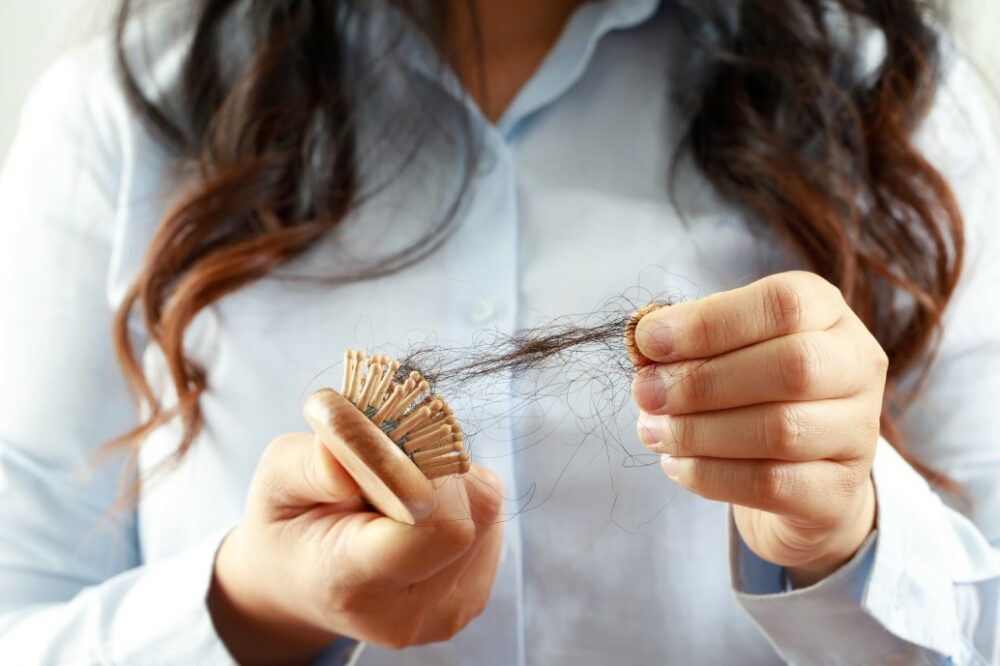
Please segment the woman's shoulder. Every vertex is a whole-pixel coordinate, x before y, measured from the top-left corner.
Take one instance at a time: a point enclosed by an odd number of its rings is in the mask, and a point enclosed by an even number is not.
[[[992,163],[997,152],[997,134],[991,110],[996,109],[997,100],[982,65],[958,36],[943,30],[941,34],[936,90],[933,102],[916,138],[931,159],[944,159],[947,163],[940,166],[945,169],[968,165],[985,166],[982,159],[989,158]]]
[[[20,116],[17,140],[38,143],[62,142],[63,150],[87,155],[89,163],[99,159],[104,170],[124,167],[128,153],[141,149],[147,161],[156,157],[151,153],[159,144],[130,102],[123,81],[118,46],[113,34],[103,34],[65,52],[48,65],[29,93]],[[179,35],[163,21],[154,16],[127,30],[122,41],[122,52],[137,86],[148,98],[158,101],[173,90],[179,61]]]
[[[951,187],[964,218],[968,264],[971,269],[981,253],[988,252],[996,256],[1000,240],[993,219],[998,201],[996,184],[1000,179],[1000,136],[997,131],[998,100],[982,65],[958,37],[944,30],[941,37],[937,84],[934,97],[927,114],[914,137],[915,143],[928,161],[935,166]]]
[[[48,65],[30,91],[21,113],[17,137],[17,141],[53,141],[68,142],[67,149],[83,144],[89,150],[112,143],[118,126],[127,114],[127,104],[115,77],[114,52],[111,38],[99,37],[83,45],[70,49]]]
[[[21,111],[19,124],[0,178],[0,210],[17,212],[20,228],[0,225],[0,235],[15,234],[21,243],[29,231],[39,244],[50,244],[69,233],[95,241],[79,251],[92,248],[115,258],[114,273],[108,280],[116,290],[127,282],[159,220],[172,185],[174,157],[132,107],[120,79],[114,37],[101,36],[67,51],[50,64],[33,86]],[[170,67],[163,54],[136,67],[137,81],[149,92],[160,88],[156,76],[169,83]]]

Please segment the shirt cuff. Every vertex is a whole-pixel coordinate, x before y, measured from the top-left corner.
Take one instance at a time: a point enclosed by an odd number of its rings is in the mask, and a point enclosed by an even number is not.
[[[159,605],[155,609],[156,624],[168,628],[174,645],[183,646],[183,652],[176,650],[169,657],[160,644],[151,642],[143,645],[141,651],[149,656],[137,655],[128,657],[136,663],[179,663],[232,665],[236,663],[215,630],[207,605],[207,598],[214,572],[214,563],[219,546],[231,527],[212,535],[169,561],[163,574],[155,577],[168,590],[149,591],[167,601],[176,601],[175,607],[167,616]],[[341,637],[329,645],[312,663],[316,666],[355,666],[364,645],[351,638]],[[133,621],[148,622],[148,615],[137,614]]]
[[[216,631],[207,607],[207,597],[213,575],[216,552],[230,527],[203,539],[171,558],[151,563],[125,574],[110,585],[121,585],[119,604],[110,620],[108,628],[108,645],[114,646],[110,661],[117,664],[169,664],[173,663],[226,664],[235,663]],[[111,590],[103,590],[106,595],[115,596]]]
[[[362,653],[365,644],[353,639],[345,637],[341,637],[336,640],[329,646],[312,662],[312,666],[355,666]]]
[[[807,588],[787,590],[783,568],[760,559],[746,546],[730,518],[730,554],[731,574],[736,597],[781,656],[795,664],[826,664],[835,663],[872,664],[924,654],[927,650],[960,663],[966,654],[956,614],[950,563],[954,544],[947,536],[953,531],[942,501],[885,440],[880,439],[872,469],[878,509],[876,530],[848,563],[826,578]]]
[[[230,527],[206,538],[171,559],[143,567],[144,573],[129,593],[136,599],[134,604],[123,603],[116,620],[119,625],[114,632],[120,637],[132,636],[132,645],[126,645],[117,663],[136,664],[189,664],[236,665],[235,661],[217,633],[207,605],[207,598],[213,577],[216,554],[225,536],[231,531]],[[364,645],[353,639],[340,638],[329,645],[313,662],[317,666],[354,666]],[[155,602],[155,608],[148,607]]]

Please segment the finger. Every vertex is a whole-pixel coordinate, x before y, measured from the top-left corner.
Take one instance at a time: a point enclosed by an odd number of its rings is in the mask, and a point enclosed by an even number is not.
[[[803,331],[827,329],[839,320],[847,307],[838,289],[817,275],[800,270],[769,276],[746,286],[693,301],[679,303],[667,308],[660,308],[643,317],[636,327],[635,340],[640,352],[653,362],[673,362],[685,359],[708,358],[773,338]]]
[[[671,416],[642,414],[636,427],[640,440],[654,452],[673,455],[739,459],[770,459],[790,461],[829,460],[849,460],[859,457],[866,446],[877,439],[879,431],[879,410],[856,400],[840,399],[816,401],[771,403],[711,412]]]
[[[478,525],[491,525],[497,523],[500,519],[500,511],[502,506],[503,494],[502,483],[498,476],[492,471],[479,465],[473,465],[468,473],[460,477],[466,485],[466,492],[469,498],[470,506],[470,514],[473,521]]]
[[[357,484],[321,441],[313,433],[290,433],[279,436],[270,443],[262,455],[254,480],[263,489],[263,493],[251,495],[262,497],[273,510],[319,504],[334,504],[357,498],[360,492]]]
[[[418,632],[417,643],[427,643],[448,640],[484,611],[489,599],[495,579],[502,541],[503,523],[495,520],[490,523],[480,523],[475,544],[457,561],[433,577],[430,582],[447,590],[444,598],[435,607],[436,612],[425,618]]]
[[[665,456],[661,464],[666,474],[680,485],[705,498],[749,507],[788,517],[805,519],[814,524],[842,517],[844,508],[867,477],[867,466],[861,463],[851,464],[829,461],[817,461],[797,463],[767,460],[739,460],[697,457],[675,457]]]
[[[385,518],[376,519],[367,524],[357,538],[357,553],[364,553],[365,559],[357,564],[371,579],[390,580],[402,586],[425,580],[459,559],[476,541],[479,523],[487,524],[495,522],[495,512],[489,516],[490,499],[499,495],[498,481],[495,476],[479,467],[469,473],[495,492],[477,492],[477,501],[469,502],[468,482],[459,477],[449,477],[436,484],[435,491],[437,500],[435,509],[425,522],[415,525],[408,525]],[[499,502],[492,499],[494,507],[499,507]]]
[[[635,401],[641,410],[654,414],[681,414],[728,409],[748,405],[772,402],[828,399],[853,396],[885,383],[878,362],[877,347],[868,336],[856,335],[847,330],[851,323],[845,321],[830,330],[795,334],[770,340],[707,360],[688,361],[672,364],[646,366],[638,370],[632,387]]]

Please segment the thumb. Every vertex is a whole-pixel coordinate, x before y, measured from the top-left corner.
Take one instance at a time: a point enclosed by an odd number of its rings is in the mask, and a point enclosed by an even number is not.
[[[322,504],[334,504],[357,498],[361,494],[358,485],[317,436],[311,433],[288,433],[275,438],[267,447],[258,465],[251,491],[272,508],[284,509]]]

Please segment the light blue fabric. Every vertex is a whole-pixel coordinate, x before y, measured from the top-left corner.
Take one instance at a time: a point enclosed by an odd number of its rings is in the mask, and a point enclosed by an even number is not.
[[[453,235],[426,260],[386,279],[310,291],[264,279],[199,313],[185,341],[190,356],[208,372],[210,389],[201,401],[207,427],[180,466],[146,486],[135,510],[113,511],[124,459],[93,465],[95,447],[137,422],[110,349],[110,316],[140,264],[154,230],[182,184],[163,153],[128,109],[115,81],[106,40],[77,51],[55,64],[33,93],[0,184],[0,662],[20,664],[222,664],[231,662],[204,605],[217,544],[240,517],[246,488],[262,449],[278,433],[305,429],[300,404],[311,389],[339,383],[337,360],[348,346],[386,352],[429,339],[458,346],[482,339],[484,328],[507,333],[568,314],[600,311],[610,295],[698,297],[798,266],[794,257],[723,201],[689,165],[682,163],[678,190],[685,219],[671,206],[666,187],[671,151],[683,133],[683,113],[670,105],[673,69],[692,48],[673,2],[619,0],[585,3],[571,19],[559,41],[495,126],[472,117],[484,149]],[[848,565],[811,588],[786,591],[780,568],[755,558],[732,528],[725,506],[689,495],[669,482],[636,441],[626,385],[609,394],[599,381],[560,393],[579,368],[556,368],[449,397],[460,420],[477,424],[473,455],[505,481],[505,541],[488,610],[451,642],[394,652],[366,646],[352,657],[361,665],[768,664],[999,663],[1000,415],[1000,238],[995,221],[1000,164],[976,77],[966,62],[951,49],[935,106],[918,137],[921,148],[952,182],[968,223],[969,255],[925,389],[901,421],[911,451],[967,488],[971,502],[969,520],[946,506],[885,441],[880,442],[873,472],[879,504],[878,530]],[[455,176],[433,151],[397,174],[324,241],[282,271],[315,274],[391,248],[436,219]],[[363,102],[360,160],[383,166],[365,147],[386,140],[379,115],[424,109],[409,91]],[[170,455],[179,432],[170,424],[151,433],[138,459],[143,473]],[[168,405],[172,399],[162,357],[135,329],[145,369]],[[176,70],[176,47],[155,63],[151,80],[167,90]],[[353,646],[341,640],[318,661],[344,664]],[[410,63],[432,85],[434,67],[417,55]],[[160,44],[176,38],[153,22],[150,29]]]

